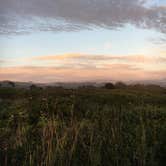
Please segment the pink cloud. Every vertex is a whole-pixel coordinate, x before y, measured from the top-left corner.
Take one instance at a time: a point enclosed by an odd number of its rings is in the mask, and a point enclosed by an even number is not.
[[[69,54],[55,55],[48,56],[50,55],[42,56],[41,56],[30,58],[30,60],[43,61],[54,61],[58,60],[62,61],[67,60],[78,60],[82,61],[83,60],[96,61],[113,60],[111,61],[116,60],[122,62],[133,62],[137,63],[160,62],[166,61],[166,58],[159,56],[154,56],[136,55],[127,55],[123,56],[115,55],[100,55],[86,54],[73,53]]]
[[[6,79],[18,81],[31,81],[40,82],[69,81],[81,81],[98,80],[102,79],[103,80],[115,79],[113,80],[132,80],[153,79],[157,79],[164,78],[166,74],[166,68],[163,66],[166,62],[166,58],[161,56],[155,56],[133,55],[118,56],[108,55],[95,55],[74,53],[70,54],[47,56],[43,56],[33,57],[29,58],[27,62],[25,66],[20,66],[12,67],[14,66],[6,67],[0,67],[0,80],[6,80]],[[26,65],[29,64],[29,66]]]
[[[52,82],[61,81],[63,82],[78,81],[109,80],[121,80],[125,81],[130,80],[135,80],[154,79],[158,79],[163,78],[166,74],[166,70],[160,71],[147,71],[139,68],[133,69],[133,66],[121,64],[114,64],[112,65],[106,66],[105,68],[91,69],[67,69],[48,67],[17,67],[1,68],[0,71],[0,80],[4,80],[8,79],[16,81],[24,81],[45,82]]]

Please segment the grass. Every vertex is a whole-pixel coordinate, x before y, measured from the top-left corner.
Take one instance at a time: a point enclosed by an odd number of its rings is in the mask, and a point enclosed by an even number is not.
[[[128,87],[123,89],[115,89],[111,90],[102,88],[81,88],[73,90],[72,89],[52,88],[27,90],[25,89],[19,90],[12,88],[0,88],[0,96],[1,100],[0,107],[0,165],[7,166],[84,166],[164,166],[166,162],[165,156],[166,152],[166,93],[165,89],[160,89],[134,88]]]

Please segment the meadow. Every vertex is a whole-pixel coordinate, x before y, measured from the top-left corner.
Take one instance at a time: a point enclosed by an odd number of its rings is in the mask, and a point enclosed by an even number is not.
[[[29,89],[22,88],[22,89],[6,87],[0,87],[0,165],[3,166],[165,166],[166,160],[166,89],[156,86],[148,86],[139,85],[135,86],[130,86],[109,88],[109,86],[103,87],[82,87],[75,89],[65,89],[61,87],[51,87],[39,88],[34,86]]]

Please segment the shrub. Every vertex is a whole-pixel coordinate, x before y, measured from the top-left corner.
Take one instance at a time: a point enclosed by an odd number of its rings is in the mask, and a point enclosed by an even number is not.
[[[104,87],[107,89],[115,89],[115,87],[113,83],[106,83]]]

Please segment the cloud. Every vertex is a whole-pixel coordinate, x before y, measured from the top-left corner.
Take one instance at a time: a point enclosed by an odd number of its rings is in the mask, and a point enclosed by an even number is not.
[[[47,60],[58,60],[73,59],[79,58],[85,55],[77,53],[70,53],[68,54],[58,55],[44,56],[33,57],[32,59],[35,60],[42,60],[40,61]]]
[[[41,56],[37,56],[20,58],[8,59],[1,59],[4,61],[0,62],[2,68],[3,67],[11,67],[15,66],[17,67],[21,66],[48,67],[54,67],[57,69],[90,69],[90,70],[94,69],[98,69],[105,68],[110,65],[117,64],[121,65],[122,64],[127,66],[128,65],[135,66],[131,69],[135,70],[138,68],[150,69],[154,68],[157,70],[162,69],[166,69],[165,65],[166,63],[166,59],[165,54],[161,55],[150,56],[146,55],[115,55],[99,54],[95,54],[75,53],[68,53],[64,54],[51,55]]]
[[[5,63],[3,62],[5,61],[0,59],[0,64]]]
[[[42,0],[0,0],[0,34],[19,34],[32,32],[37,31],[51,31],[55,32],[62,31],[76,31],[84,29],[93,29],[98,27],[111,29],[121,27],[128,23],[138,26],[138,27],[151,28],[155,29],[163,33],[166,33],[166,13],[165,6],[156,6],[146,7],[145,2],[141,0],[77,0],[46,0],[48,1]]]
[[[21,60],[15,59],[15,66],[14,62],[10,65],[3,65],[3,67],[0,67],[0,80],[4,80],[9,79],[17,81],[24,81],[47,82],[62,81],[68,82],[72,81],[107,80],[111,79],[118,80],[129,80],[156,79],[160,79],[165,77],[166,71],[165,62],[166,64],[166,58],[163,56],[156,56],[134,55],[101,55],[77,53],[72,53],[68,54],[47,56],[40,56],[22,59]],[[6,62],[8,61],[6,58]],[[12,59],[9,60],[12,61]]]
[[[156,68],[160,66],[164,66],[166,62],[165,52],[161,52],[160,55],[151,56],[149,55],[116,55],[100,54],[96,54],[76,53],[70,53],[53,55],[39,56],[16,58],[12,59],[12,58],[9,59],[5,58],[0,60],[1,67],[22,66],[31,66],[38,67],[43,66],[47,67],[50,66],[58,68],[92,68],[100,68],[108,64],[120,63],[121,64],[129,64],[137,66],[142,66],[146,67],[149,65],[154,65]]]
[[[123,81],[132,80],[157,79],[161,79],[165,77],[166,73],[165,62],[166,64],[166,58],[163,56],[160,57],[156,56],[132,55],[119,56],[107,55],[96,55],[76,53],[71,53],[69,54],[57,55],[32,57],[28,59],[25,59],[26,63],[25,66],[15,66],[17,67],[10,66],[6,66],[0,68],[0,80],[4,80],[9,79],[16,81],[23,81],[46,82],[51,82],[60,81],[64,82],[77,81],[85,81],[106,80],[112,80],[110,79],[119,80],[125,80]],[[33,66],[31,65],[33,61]],[[29,63],[27,62],[29,59]]]
[[[130,80],[134,80],[155,79],[159,79],[163,78],[166,74],[166,70],[158,71],[150,71],[141,69],[133,70],[134,66],[121,64],[113,64],[104,68],[96,69],[66,69],[50,67],[30,67],[32,66],[26,67],[13,67],[1,68],[0,71],[0,80],[8,80],[8,79],[16,81],[24,81],[45,82],[60,82],[58,81],[67,82],[76,82],[85,81],[106,80],[121,80],[125,81]]]
[[[166,62],[166,58],[164,57],[158,56],[154,56],[136,55],[127,55],[123,56],[117,55],[106,55],[102,54],[97,55],[91,54],[70,53],[70,54],[57,55],[47,56],[41,56],[28,58],[31,60],[42,61],[57,61],[61,62],[66,60],[68,62],[70,61],[75,62],[73,61],[82,62],[89,62],[90,60],[90,63],[94,62],[105,61],[103,62],[115,61],[131,63],[155,63],[157,62],[162,63]]]
[[[4,63],[5,65],[7,61],[3,59],[0,59],[0,67],[4,65]]]
[[[155,44],[157,44],[165,46],[166,44],[166,35],[162,37],[155,39],[157,38],[150,38],[149,40],[153,42]]]

